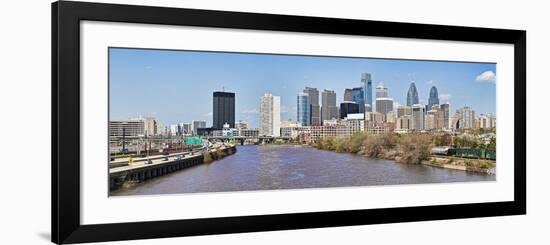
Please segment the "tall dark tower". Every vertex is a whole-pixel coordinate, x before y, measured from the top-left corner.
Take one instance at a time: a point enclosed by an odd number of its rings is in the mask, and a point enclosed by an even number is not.
[[[432,110],[432,106],[438,104],[439,104],[438,92],[436,87],[434,86],[432,86],[430,90],[428,102],[428,110]]]
[[[407,95],[407,106],[411,106],[415,104],[419,104],[419,102],[418,93],[414,82],[413,81],[410,85]]]
[[[235,93],[225,92],[213,92],[213,128],[218,129],[222,129],[224,124],[225,123],[229,124],[230,128],[235,128]]]

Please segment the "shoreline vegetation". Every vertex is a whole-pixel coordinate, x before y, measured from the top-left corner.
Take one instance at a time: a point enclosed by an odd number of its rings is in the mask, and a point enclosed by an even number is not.
[[[361,155],[373,158],[377,158],[391,160],[405,164],[422,164],[430,166],[453,169],[482,173],[489,174],[494,174],[496,165],[494,161],[482,159],[477,159],[463,158],[452,156],[448,157],[432,155],[431,149],[436,146],[447,146],[456,143],[457,139],[448,134],[443,134],[435,135],[419,133],[409,134],[400,134],[390,133],[378,135],[357,132],[348,137],[329,137],[319,138],[314,142],[309,145],[316,148],[341,153],[348,153]],[[479,147],[481,145],[476,142],[475,145]],[[492,146],[484,146],[492,148]]]
[[[208,163],[221,159],[225,157],[233,154],[236,152],[236,148],[234,146],[230,146],[223,149],[221,147],[217,147],[214,149],[204,153],[203,156],[203,163]]]

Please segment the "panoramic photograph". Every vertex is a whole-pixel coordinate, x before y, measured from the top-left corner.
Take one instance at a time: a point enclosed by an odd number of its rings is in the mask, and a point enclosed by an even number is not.
[[[495,63],[392,59],[380,57],[350,57],[149,49],[110,47],[109,52],[109,151],[108,168],[109,196],[117,196],[325,188],[396,185],[431,184],[496,181],[496,88],[497,72]]]

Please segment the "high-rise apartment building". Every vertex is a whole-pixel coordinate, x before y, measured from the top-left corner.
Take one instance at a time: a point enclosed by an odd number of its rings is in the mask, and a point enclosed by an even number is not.
[[[467,106],[464,107],[457,110],[459,115],[459,128],[473,128],[474,126],[475,115],[475,111],[471,108]]]
[[[264,94],[260,99],[260,118],[259,125],[260,123],[259,131],[260,136],[265,136],[280,137],[280,96],[274,96],[271,94]]]

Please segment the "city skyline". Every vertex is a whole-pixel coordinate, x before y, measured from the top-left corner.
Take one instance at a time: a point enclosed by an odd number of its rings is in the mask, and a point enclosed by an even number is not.
[[[139,116],[151,116],[157,118],[164,126],[196,120],[205,120],[208,127],[212,125],[212,93],[216,91],[235,92],[235,120],[245,120],[254,128],[259,127],[259,98],[267,92],[280,97],[281,103],[281,120],[297,120],[296,96],[307,87],[314,88],[318,91],[331,90],[335,92],[337,105],[344,101],[344,90],[362,86],[361,80],[363,72],[371,74],[372,84],[376,87],[382,82],[390,92],[390,98],[401,105],[406,104],[407,93],[411,82],[415,82],[420,103],[427,105],[431,87],[436,86],[439,93],[439,99],[442,104],[448,101],[453,105],[453,111],[461,107],[469,106],[479,114],[495,114],[496,92],[496,64],[477,63],[349,58],[230,53],[128,49],[110,48],[110,119],[122,119]],[[319,92],[318,105],[322,101]]]

